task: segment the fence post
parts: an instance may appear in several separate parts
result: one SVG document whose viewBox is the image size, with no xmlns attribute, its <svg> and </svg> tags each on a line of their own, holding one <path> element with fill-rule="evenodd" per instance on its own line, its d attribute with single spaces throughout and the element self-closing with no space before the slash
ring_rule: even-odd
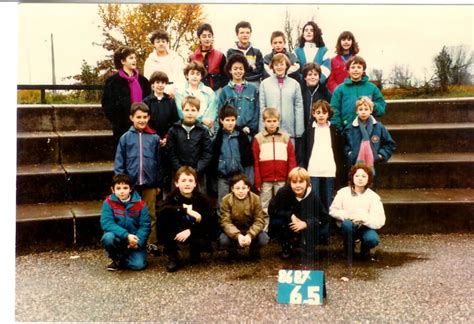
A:
<svg viewBox="0 0 474 324">
<path fill-rule="evenodd" d="M 45 94 L 45 90 L 43 87 L 41 90 L 41 104 L 46 104 Z"/>
</svg>

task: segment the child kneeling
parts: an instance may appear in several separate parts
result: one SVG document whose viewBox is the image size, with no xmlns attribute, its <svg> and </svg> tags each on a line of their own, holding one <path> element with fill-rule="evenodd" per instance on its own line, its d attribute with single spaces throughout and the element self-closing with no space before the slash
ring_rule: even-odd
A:
<svg viewBox="0 0 474 324">
<path fill-rule="evenodd" d="M 130 177 L 125 174 L 118 174 L 113 177 L 111 190 L 112 194 L 107 197 L 103 203 L 101 211 L 100 223 L 104 233 L 101 240 L 108 255 L 112 259 L 112 263 L 108 265 L 107 270 L 112 271 L 122 268 L 126 268 L 134 270 L 140 270 L 146 267 L 146 254 L 147 240 L 150 233 L 151 224 L 147 206 L 138 193 L 132 190 L 132 183 Z"/>
<path fill-rule="evenodd" d="M 249 254 L 250 258 L 255 260 L 260 258 L 260 248 L 268 243 L 269 239 L 268 235 L 263 231 L 265 223 L 263 210 L 260 201 L 259 196 L 250 191 L 250 182 L 246 175 L 242 174 L 238 174 L 230 179 L 230 187 L 232 192 L 224 196 L 221 204 L 220 213 L 220 224 L 223 230 L 219 238 L 220 246 L 226 248 L 228 252 L 228 257 L 230 260 L 238 258 L 237 248 L 242 248 L 249 247 Z"/>
</svg>

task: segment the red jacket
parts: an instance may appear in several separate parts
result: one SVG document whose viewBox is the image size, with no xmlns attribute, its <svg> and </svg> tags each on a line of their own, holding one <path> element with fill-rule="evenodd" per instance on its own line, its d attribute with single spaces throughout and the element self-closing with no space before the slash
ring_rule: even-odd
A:
<svg viewBox="0 0 474 324">
<path fill-rule="evenodd" d="M 331 59 L 331 73 L 328 78 L 327 85 L 327 87 L 331 94 L 333 93 L 337 86 L 343 82 L 346 77 L 349 77 L 349 74 L 346 68 L 346 63 L 343 59 L 341 55 L 337 55 Z"/>
<path fill-rule="evenodd" d="M 224 55 L 219 51 L 212 48 L 204 56 L 200 46 L 198 47 L 195 52 L 190 55 L 190 61 L 197 61 L 202 63 L 206 69 L 207 73 L 206 77 L 202 80 L 204 84 L 215 90 L 226 85 L 227 81 L 227 78 L 225 74 L 224 69 L 226 63 L 226 59 Z"/>
</svg>

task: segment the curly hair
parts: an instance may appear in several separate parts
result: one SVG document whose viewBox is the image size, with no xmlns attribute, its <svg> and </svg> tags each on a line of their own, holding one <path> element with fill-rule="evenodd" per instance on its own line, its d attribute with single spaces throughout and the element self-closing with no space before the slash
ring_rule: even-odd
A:
<svg viewBox="0 0 474 324">
<path fill-rule="evenodd" d="M 298 39 L 298 46 L 302 48 L 304 45 L 306 41 L 304 38 L 304 29 L 308 26 L 312 26 L 313 30 L 313 41 L 316 45 L 318 47 L 323 47 L 326 45 L 325 44 L 322 37 L 322 31 L 315 22 L 311 21 L 309 21 L 303 26 L 301 35 Z"/>
<path fill-rule="evenodd" d="M 347 39 L 353 40 L 350 49 L 350 53 L 351 55 L 355 55 L 359 52 L 359 48 L 358 43 L 355 38 L 355 37 L 352 32 L 348 31 L 343 31 L 339 36 L 337 40 L 336 46 L 336 50 L 335 52 L 340 55 L 343 55 L 344 49 L 342 48 L 341 41 Z"/>
</svg>

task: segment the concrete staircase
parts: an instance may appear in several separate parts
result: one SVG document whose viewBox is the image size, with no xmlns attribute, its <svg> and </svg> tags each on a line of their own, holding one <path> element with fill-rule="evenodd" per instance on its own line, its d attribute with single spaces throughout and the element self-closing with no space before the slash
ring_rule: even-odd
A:
<svg viewBox="0 0 474 324">
<path fill-rule="evenodd" d="M 61 247 L 97 244 L 101 234 L 99 219 L 102 200 L 110 191 L 109 187 L 112 175 L 113 151 L 110 125 L 103 115 L 99 105 L 22 105 L 18 107 L 17 164 L 17 250 L 56 246 Z M 386 115 L 380 119 L 388 128 L 397 143 L 397 152 L 388 163 L 378 166 L 378 193 L 382 196 L 387 216 L 387 221 L 382 233 L 410 233 L 469 232 L 473 230 L 474 196 L 474 98 L 440 100 L 403 100 L 389 101 Z"/>
</svg>

